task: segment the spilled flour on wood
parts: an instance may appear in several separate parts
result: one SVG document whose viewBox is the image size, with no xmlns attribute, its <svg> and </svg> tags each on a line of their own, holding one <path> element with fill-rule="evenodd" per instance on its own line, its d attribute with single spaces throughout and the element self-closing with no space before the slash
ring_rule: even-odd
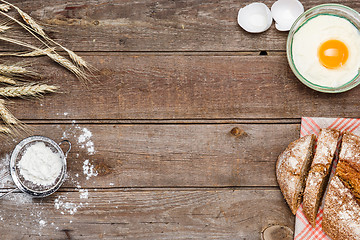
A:
<svg viewBox="0 0 360 240">
<path fill-rule="evenodd" d="M 86 180 L 88 180 L 91 178 L 89 177 L 97 176 L 98 174 L 98 173 L 94 167 L 89 161 L 88 159 L 84 161 L 83 166 L 83 173 L 86 177 Z"/>
<path fill-rule="evenodd" d="M 52 218 L 59 214 L 66 215 L 70 218 L 79 212 L 81 208 L 89 207 L 89 201 L 91 194 L 88 189 L 82 188 L 80 181 L 88 180 L 98 175 L 98 173 L 90 158 L 96 153 L 94 142 L 91 139 L 93 135 L 91 131 L 87 128 L 79 126 L 74 120 L 72 125 L 63 132 L 62 139 L 70 139 L 73 143 L 73 147 L 78 148 L 80 152 L 84 151 L 85 154 L 74 153 L 72 156 L 73 159 L 69 159 L 68 165 L 80 161 L 77 169 L 71 168 L 73 171 L 68 171 L 66 179 L 67 185 L 74 186 L 78 194 L 71 192 L 57 192 L 53 195 L 43 199 L 35 199 L 24 193 L 17 191 L 5 197 L 2 201 L 6 201 L 12 205 L 13 210 L 6 208 L 0 208 L 0 222 L 13 222 L 15 218 L 23 220 L 16 223 L 17 227 L 25 229 L 31 234 L 41 236 L 43 229 L 61 230 L 69 224 L 73 223 L 72 219 L 64 221 L 58 218 Z M 0 187 L 9 189 L 15 187 L 9 172 L 10 153 L 0 157 L 0 178 L 6 176 L 0 182 Z M 55 213 L 52 213 L 48 206 L 53 207 Z M 83 159 L 78 159 L 82 155 L 89 155 Z"/>
<path fill-rule="evenodd" d="M 9 165 L 10 159 L 10 154 L 7 154 L 1 158 L 0 163 L 0 178 L 4 177 L 0 183 L 0 187 L 2 188 L 10 185 L 11 183 L 13 186 L 12 182 L 12 178 L 11 178 Z"/>
<path fill-rule="evenodd" d="M 65 196 L 59 196 L 55 199 L 54 203 L 55 209 L 62 211 L 60 213 L 64 215 L 66 213 L 68 213 L 72 215 L 76 213 L 78 209 L 82 207 L 83 205 L 83 203 L 77 204 L 70 202 L 67 201 L 67 197 Z"/>
<path fill-rule="evenodd" d="M 88 190 L 86 189 L 81 189 L 79 190 L 80 196 L 80 198 L 83 199 L 88 199 Z"/>
<path fill-rule="evenodd" d="M 72 138 L 76 139 L 77 143 L 79 147 L 86 150 L 89 155 L 93 155 L 96 153 L 93 141 L 91 140 L 92 134 L 92 133 L 89 129 L 85 128 L 81 128 L 77 123 L 76 125 L 76 121 L 72 121 L 72 126 L 67 130 L 63 133 L 62 139 Z"/>
</svg>

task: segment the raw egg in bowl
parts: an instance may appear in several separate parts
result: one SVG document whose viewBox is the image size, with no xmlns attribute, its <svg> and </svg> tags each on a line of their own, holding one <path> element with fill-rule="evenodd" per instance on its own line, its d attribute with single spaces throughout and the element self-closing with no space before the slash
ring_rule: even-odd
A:
<svg viewBox="0 0 360 240">
<path fill-rule="evenodd" d="M 292 26 L 289 33 L 287 41 L 287 56 L 290 67 L 298 79 L 307 86 L 320 92 L 335 93 L 343 92 L 352 89 L 360 83 L 360 15 L 357 11 L 345 6 L 337 4 L 323 4 L 310 9 L 299 16 Z"/>
</svg>

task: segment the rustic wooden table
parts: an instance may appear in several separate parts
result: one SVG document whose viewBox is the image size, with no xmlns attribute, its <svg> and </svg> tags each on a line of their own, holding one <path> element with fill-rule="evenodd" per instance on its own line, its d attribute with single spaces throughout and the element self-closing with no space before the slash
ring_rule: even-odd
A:
<svg viewBox="0 0 360 240">
<path fill-rule="evenodd" d="M 99 81 L 85 87 L 67 71 L 45 58 L 35 59 L 35 68 L 52 84 L 60 85 L 62 93 L 48 95 L 40 100 L 13 100 L 9 108 L 13 114 L 33 129 L 32 134 L 47 136 L 57 141 L 68 138 L 74 145 L 68 157 L 68 178 L 58 192 L 44 199 L 33 199 L 18 191 L 1 199 L 0 216 L 1 239 L 179 239 L 201 238 L 222 239 L 261 239 L 262 230 L 275 225 L 294 231 L 294 218 L 282 197 L 275 178 L 275 162 L 277 157 L 292 140 L 299 138 L 300 116 L 343 117 L 358 117 L 360 87 L 341 94 L 324 94 L 311 90 L 298 81 L 288 66 L 285 51 L 287 32 L 278 32 L 273 25 L 267 32 L 260 34 L 247 34 L 236 24 L 237 10 L 253 1 L 239 1 L 233 0 L 211 1 L 190 0 L 186 1 L 119 0 L 103 1 L 26 0 L 13 2 L 40 22 L 51 37 L 78 53 L 99 70 Z M 1 174 L 6 172 L 10 152 L 21 138 L 3 140 L 0 145 Z M 333 1 L 360 10 L 360 2 L 353 0 Z M 326 2 L 317 0 L 302 0 L 305 9 Z M 10 178 L 6 178 L 0 185 L 2 193 L 13 187 Z M 18 50 L 6 44 L 1 44 L 1 51 Z M 265 0 L 269 8 L 275 0 Z"/>
</svg>

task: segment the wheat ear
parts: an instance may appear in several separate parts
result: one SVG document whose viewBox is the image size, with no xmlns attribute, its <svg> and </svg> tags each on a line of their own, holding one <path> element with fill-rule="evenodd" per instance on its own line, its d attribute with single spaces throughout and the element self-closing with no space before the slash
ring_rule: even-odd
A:
<svg viewBox="0 0 360 240">
<path fill-rule="evenodd" d="M 54 61 L 66 68 L 74 74 L 75 74 L 78 79 L 85 81 L 88 79 L 88 75 L 83 71 L 72 63 L 72 62 L 65 58 L 60 55 L 54 51 L 50 53 L 40 49 L 36 47 L 26 43 L 18 40 L 0 36 L 0 40 L 6 41 L 15 44 L 29 48 L 35 50 L 42 51 L 49 57 Z"/>
<path fill-rule="evenodd" d="M 48 41 L 59 46 L 68 53 L 68 54 L 77 66 L 76 66 L 70 62 L 71 64 L 68 63 L 62 64 L 56 60 L 56 56 L 55 55 L 61 56 L 54 51 L 53 52 L 54 55 L 47 55 L 55 61 L 59 63 L 75 74 L 80 80 L 88 80 L 88 75 L 80 68 L 84 68 L 91 72 L 97 70 L 93 66 L 89 65 L 85 60 L 72 51 L 64 47 L 60 44 L 48 37 L 44 31 L 43 31 L 41 26 L 36 23 L 29 15 L 25 13 L 17 7 L 3 0 L 0 1 L 8 4 L 12 6 L 17 10 L 27 24 L 28 23 L 31 27 L 31 28 L 9 15 L 1 11 L 0 10 L 0 14 L 4 15 L 15 22 L 21 26 L 47 47 L 50 48 L 48 44 L 47 44 L 36 35 L 33 32 L 33 31 L 41 36 Z M 74 67 L 79 69 L 75 71 Z M 4 39 L 1 40 L 12 42 Z M 25 46 L 24 44 L 18 44 L 20 45 Z M 63 58 L 62 60 L 64 63 L 65 61 Z M 33 48 L 34 50 L 34 46 L 30 46 Z M 18 43 L 13 42 L 13 43 L 17 44 Z M 25 44 L 28 45 L 29 48 L 29 44 Z M 57 57 L 59 59 L 61 57 Z"/>
<path fill-rule="evenodd" d="M 7 97 L 37 97 L 42 95 L 46 93 L 50 93 L 55 92 L 58 88 L 59 87 L 43 84 L 30 84 L 32 85 L 24 86 L 20 86 L 8 87 L 0 88 L 0 96 Z"/>
<path fill-rule="evenodd" d="M 0 1 L 6 4 L 3 5 L 7 5 L 9 10 L 10 6 L 16 9 L 25 22 L 31 26 L 34 30 L 34 31 L 40 35 L 45 35 L 45 32 L 44 32 L 42 27 L 38 24 L 26 13 L 16 6 L 6 1 L 2 0 Z M 3 7 L 7 8 L 5 6 Z"/>
<path fill-rule="evenodd" d="M 70 71 L 79 79 L 84 81 L 88 80 L 88 75 L 83 71 L 76 66 L 70 61 L 64 57 L 54 52 L 50 53 L 47 53 L 48 58 L 49 57 L 54 61 L 58 63 Z"/>
<path fill-rule="evenodd" d="M 21 77 L 38 78 L 39 76 L 38 74 L 23 67 L 15 65 L 8 65 L 0 64 L 0 74 L 3 75 L 10 77 L 14 76 L 14 77 L 18 76 Z"/>
<path fill-rule="evenodd" d="M 2 99 L 0 99 L 0 116 L 5 124 L 10 125 L 18 125 L 19 123 L 19 122 L 11 113 L 6 107 L 5 105 L 5 101 Z"/>
<path fill-rule="evenodd" d="M 66 48 L 49 37 L 48 36 L 44 31 L 42 27 L 38 24 L 36 22 L 32 17 L 14 5 L 2 0 L 1 1 L 3 2 L 10 5 L 15 8 L 23 19 L 31 28 L 32 29 L 30 29 L 25 25 L 22 24 L 22 23 L 8 15 L 4 13 L 3 14 L 22 26 L 23 27 L 27 30 L 33 30 L 35 32 L 41 36 L 46 40 L 49 42 L 54 44 L 60 47 L 67 52 L 69 56 L 74 62 L 77 66 L 82 67 L 90 71 L 90 72 L 96 70 L 93 66 L 89 65 L 85 60 L 74 52 Z M 36 36 L 35 35 L 36 38 L 48 47 L 50 47 L 48 45 Z"/>
</svg>

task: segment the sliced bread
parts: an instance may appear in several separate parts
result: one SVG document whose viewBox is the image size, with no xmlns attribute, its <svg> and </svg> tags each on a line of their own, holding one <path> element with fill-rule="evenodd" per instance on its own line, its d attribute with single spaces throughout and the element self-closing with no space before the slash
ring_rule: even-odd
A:
<svg viewBox="0 0 360 240">
<path fill-rule="evenodd" d="M 328 129 L 321 129 L 318 138 L 317 142 L 317 146 L 306 183 L 303 199 L 303 210 L 306 217 L 312 226 L 315 227 L 316 223 L 316 218 L 325 190 L 327 186 L 330 173 L 330 168 L 332 164 L 334 157 L 340 132 L 336 130 Z"/>
<path fill-rule="evenodd" d="M 315 135 L 307 135 L 289 144 L 285 151 L 279 155 L 276 165 L 276 175 L 278 183 L 282 193 L 292 212 L 295 215 L 298 208 L 302 200 L 302 195 L 305 187 L 306 179 L 312 161 L 315 138 Z"/>
</svg>

